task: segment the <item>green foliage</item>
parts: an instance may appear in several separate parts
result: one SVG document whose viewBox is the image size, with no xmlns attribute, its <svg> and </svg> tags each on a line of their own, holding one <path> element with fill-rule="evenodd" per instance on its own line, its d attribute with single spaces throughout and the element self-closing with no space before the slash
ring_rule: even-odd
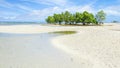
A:
<svg viewBox="0 0 120 68">
<path fill-rule="evenodd" d="M 93 23 L 91 24 L 96 24 L 96 20 L 93 14 L 86 11 L 84 11 L 83 14 L 82 20 L 81 20 L 83 24 L 83 25 Z"/>
<path fill-rule="evenodd" d="M 84 26 L 86 24 L 84 23 L 89 23 L 90 22 L 89 19 L 89 13 L 86 11 L 84 11 L 83 14 L 82 22 Z"/>
<path fill-rule="evenodd" d="M 71 12 L 66 11 L 64 14 L 64 20 L 65 24 L 68 24 L 69 23 L 70 13 Z"/>
<path fill-rule="evenodd" d="M 55 23 L 55 19 L 51 16 L 48 16 L 47 20 L 46 18 L 47 23 L 51 24 Z"/>
<path fill-rule="evenodd" d="M 79 23 L 82 22 L 83 14 L 82 13 L 76 12 L 75 15 L 75 23 Z"/>
<path fill-rule="evenodd" d="M 55 23 L 58 23 L 59 19 L 59 18 L 58 14 L 54 14 L 53 17 L 55 19 Z"/>
<path fill-rule="evenodd" d="M 104 23 L 102 22 L 106 19 L 106 15 L 102 9 L 101 11 L 99 11 L 96 15 L 96 20 L 97 20 L 99 24 Z"/>
<path fill-rule="evenodd" d="M 75 18 L 73 14 L 70 14 L 69 21 L 70 23 L 68 24 L 74 24 L 75 20 Z"/>
<path fill-rule="evenodd" d="M 86 11 L 82 12 L 84 13 L 77 12 L 73 14 L 68 11 L 64 11 L 66 12 L 62 12 L 61 14 L 54 14 L 53 16 L 49 16 L 46 18 L 46 22 L 52 24 L 75 24 L 81 23 L 84 25 L 88 24 L 86 25 L 93 24 L 99 24 L 97 23 L 104 21 L 102 20 L 106 20 L 105 19 L 106 14 L 102 11 L 101 11 L 96 14 L 96 19 L 95 16 L 93 14 Z"/>
</svg>

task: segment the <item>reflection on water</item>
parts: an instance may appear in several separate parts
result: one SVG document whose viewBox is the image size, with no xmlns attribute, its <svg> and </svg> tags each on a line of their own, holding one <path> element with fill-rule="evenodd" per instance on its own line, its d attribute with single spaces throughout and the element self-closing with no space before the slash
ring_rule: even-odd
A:
<svg viewBox="0 0 120 68">
<path fill-rule="evenodd" d="M 50 41 L 51 38 L 55 36 L 56 35 L 44 34 L 14 34 L 0 33 L 0 68 L 77 68 L 81 67 L 77 61 L 72 61 L 74 60 L 71 56 L 60 50 L 53 47 Z"/>
</svg>

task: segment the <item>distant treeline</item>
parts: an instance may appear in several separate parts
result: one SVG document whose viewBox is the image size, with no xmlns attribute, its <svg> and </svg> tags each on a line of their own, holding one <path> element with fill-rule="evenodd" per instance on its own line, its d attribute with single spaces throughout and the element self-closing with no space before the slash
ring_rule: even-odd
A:
<svg viewBox="0 0 120 68">
<path fill-rule="evenodd" d="M 63 12 L 60 14 L 54 14 L 53 16 L 49 16 L 46 18 L 46 22 L 50 24 L 61 24 L 59 25 L 64 24 L 71 24 L 69 25 L 74 24 L 82 23 L 84 25 L 88 24 L 86 25 L 93 24 L 99 24 L 103 23 L 103 20 L 105 20 L 106 13 L 105 15 L 104 11 L 100 10 L 102 11 L 100 11 L 94 16 L 93 14 L 86 11 L 82 12 L 84 13 L 77 12 L 73 14 L 68 11 Z"/>
</svg>

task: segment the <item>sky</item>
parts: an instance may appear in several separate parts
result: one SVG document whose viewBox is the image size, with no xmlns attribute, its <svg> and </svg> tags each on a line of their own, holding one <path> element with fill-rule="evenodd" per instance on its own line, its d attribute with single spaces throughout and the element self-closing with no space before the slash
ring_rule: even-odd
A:
<svg viewBox="0 0 120 68">
<path fill-rule="evenodd" d="M 50 15 L 53 15 L 55 13 L 60 13 L 66 11 L 68 11 L 72 13 L 79 12 L 87 11 L 94 14 L 95 15 L 98 11 L 103 10 L 106 14 L 107 15 L 106 18 L 105 22 L 110 22 L 114 20 L 116 21 L 120 21 L 120 0 L 0 0 L 0 21 L 37 21 L 44 22 L 46 17 Z"/>
</svg>

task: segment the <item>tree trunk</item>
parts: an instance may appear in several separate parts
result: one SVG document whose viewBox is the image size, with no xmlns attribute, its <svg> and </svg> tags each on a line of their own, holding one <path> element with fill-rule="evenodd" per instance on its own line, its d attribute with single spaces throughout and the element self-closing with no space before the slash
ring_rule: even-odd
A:
<svg viewBox="0 0 120 68">
<path fill-rule="evenodd" d="M 83 24 L 84 25 L 85 25 L 84 21 Z"/>
<path fill-rule="evenodd" d="M 68 22 L 65 22 L 65 26 L 67 23 Z"/>
<path fill-rule="evenodd" d="M 61 25 L 61 22 L 59 22 L 59 25 Z"/>
</svg>

